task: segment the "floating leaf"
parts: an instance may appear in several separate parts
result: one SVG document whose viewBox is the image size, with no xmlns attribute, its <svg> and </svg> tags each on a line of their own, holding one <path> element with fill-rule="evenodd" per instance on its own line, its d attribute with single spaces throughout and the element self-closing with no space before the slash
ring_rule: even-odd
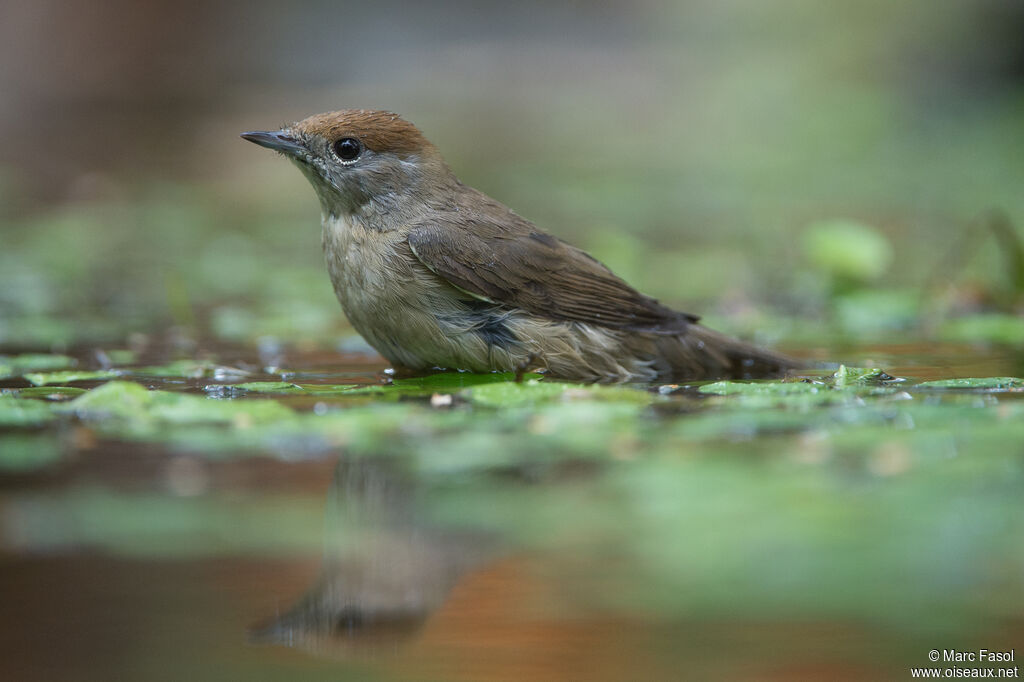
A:
<svg viewBox="0 0 1024 682">
<path fill-rule="evenodd" d="M 84 419 L 97 420 L 116 418 L 136 426 L 145 427 L 160 423 L 179 424 L 227 423 L 242 427 L 290 418 L 295 414 L 290 408 L 271 400 L 219 401 L 193 395 L 163 391 L 151 391 L 140 385 L 131 382 L 111 381 L 65 404 L 54 407 L 61 412 L 71 412 Z"/>
<path fill-rule="evenodd" d="M 163 365 L 132 368 L 128 371 L 131 375 L 151 377 L 166 377 L 227 379 L 247 376 L 251 373 L 246 370 L 232 367 L 221 366 L 211 363 L 185 359 L 170 362 Z"/>
<path fill-rule="evenodd" d="M 370 385 L 370 386 L 354 384 L 301 384 L 297 386 L 305 393 L 313 395 L 329 395 L 350 393 L 357 389 L 366 389 L 384 388 L 384 386 Z"/>
<path fill-rule="evenodd" d="M 23 398 L 35 398 L 57 400 L 65 400 L 70 399 L 87 392 L 85 389 L 79 387 L 61 386 L 41 386 L 17 389 L 17 396 Z"/>
<path fill-rule="evenodd" d="M 504 407 L 530 405 L 560 399 L 564 396 L 567 390 L 585 390 L 577 385 L 552 382 L 548 383 L 535 380 L 531 380 L 520 383 L 508 382 L 486 384 L 465 390 L 463 394 L 474 404 L 491 407 Z"/>
<path fill-rule="evenodd" d="M 851 386 L 870 386 L 883 384 L 889 382 L 898 382 L 902 380 L 892 376 L 880 369 L 876 368 L 864 368 L 848 367 L 842 364 L 833 376 L 834 385 L 839 388 Z"/>
<path fill-rule="evenodd" d="M 396 388 L 407 390 L 418 390 L 434 392 L 452 391 L 489 384 L 513 382 L 517 376 L 511 372 L 473 373 L 469 372 L 440 372 L 422 377 L 395 379 L 391 385 Z M 538 379 L 541 375 L 535 374 L 526 374 L 523 379 Z"/>
<path fill-rule="evenodd" d="M 389 384 L 383 385 L 357 386 L 345 391 L 349 394 L 379 394 L 383 396 L 429 396 L 435 393 L 451 393 L 477 386 L 514 382 L 516 375 L 511 372 L 476 373 L 468 372 L 439 372 L 428 376 L 396 379 Z M 539 374 L 526 374 L 523 379 L 539 379 Z M 303 385 L 308 389 L 314 389 L 314 385 Z"/>
<path fill-rule="evenodd" d="M 818 381 L 771 381 L 755 382 L 721 381 L 701 386 L 697 389 L 701 394 L 722 396 L 721 404 L 732 407 L 748 409 L 777 406 L 803 409 L 830 404 L 846 404 L 860 401 L 859 391 L 848 387 L 838 389 L 827 383 Z M 883 390 L 863 388 L 859 390 Z"/>
<path fill-rule="evenodd" d="M 988 377 L 984 378 L 964 378 L 928 381 L 918 384 L 915 388 L 938 389 L 971 389 L 1002 390 L 1019 389 L 1024 388 L 1024 379 L 1012 377 Z"/>
<path fill-rule="evenodd" d="M 484 384 L 461 392 L 473 404 L 496 408 L 516 406 L 532 405 L 559 400 L 603 400 L 647 404 L 654 400 L 655 396 L 649 392 L 633 388 L 598 386 L 542 381 L 532 379 L 518 383 L 509 381 Z"/>
<path fill-rule="evenodd" d="M 35 400 L 21 400 L 9 394 L 0 394 L 0 426 L 33 426 L 43 424 L 55 418 L 51 404 Z"/>
<path fill-rule="evenodd" d="M 386 387 L 373 385 L 369 386 L 354 384 L 299 384 L 281 381 L 277 382 L 269 381 L 265 382 L 249 382 L 238 384 L 221 384 L 206 386 L 204 390 L 210 395 L 220 398 L 236 398 L 252 393 L 318 396 L 322 397 L 349 394 L 358 389 L 375 392 Z"/>
<path fill-rule="evenodd" d="M 768 395 L 777 396 L 815 394 L 827 389 L 825 385 L 806 382 L 754 382 L 720 381 L 703 385 L 698 388 L 699 393 L 721 395 Z"/>
<path fill-rule="evenodd" d="M 298 385 L 288 382 L 278 381 L 267 381 L 265 382 L 250 382 L 223 386 L 224 388 L 239 389 L 243 391 L 258 393 L 301 393 L 306 392 L 304 388 Z"/>
<path fill-rule="evenodd" d="M 44 386 L 50 384 L 61 384 L 79 381 L 106 379 L 112 378 L 120 376 L 122 372 L 118 370 L 101 370 L 87 371 L 70 370 L 45 373 L 28 373 L 24 375 L 24 379 L 37 386 Z"/>
</svg>

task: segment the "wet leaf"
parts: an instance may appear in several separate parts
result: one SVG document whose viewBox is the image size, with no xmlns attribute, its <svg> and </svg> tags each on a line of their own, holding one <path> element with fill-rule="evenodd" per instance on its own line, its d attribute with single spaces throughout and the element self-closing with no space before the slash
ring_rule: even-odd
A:
<svg viewBox="0 0 1024 682">
<path fill-rule="evenodd" d="M 131 368 L 126 371 L 134 376 L 155 377 L 210 378 L 224 380 L 243 377 L 251 374 L 247 370 L 217 365 L 213 363 L 185 359 L 171 362 L 158 366 L 151 366 Z"/>
<path fill-rule="evenodd" d="M 916 388 L 937 389 L 970 389 L 1001 390 L 1020 389 L 1024 388 L 1024 379 L 1012 377 L 988 377 L 984 378 L 966 378 L 928 381 L 917 384 Z"/>
<path fill-rule="evenodd" d="M 440 372 L 422 377 L 395 379 L 390 386 L 401 390 L 431 392 L 456 391 L 461 389 L 491 384 L 514 382 L 515 374 L 510 372 L 475 373 L 469 372 Z M 541 375 L 533 374 L 526 374 L 523 379 L 538 379 Z"/>
<path fill-rule="evenodd" d="M 85 371 L 69 370 L 67 371 L 61 371 L 45 373 L 28 373 L 24 375 L 24 379 L 37 386 L 44 386 L 50 384 L 60 384 L 73 382 L 113 378 L 119 376 L 122 372 L 113 370 L 101 370 Z"/>
<path fill-rule="evenodd" d="M 54 418 L 54 412 L 50 404 L 35 400 L 23 400 L 8 394 L 0 394 L 0 426 L 34 426 L 46 423 Z"/>
<path fill-rule="evenodd" d="M 902 381 L 902 380 L 892 376 L 878 368 L 859 368 L 842 365 L 833 376 L 834 385 L 838 388 L 854 386 L 873 386 Z"/>
<path fill-rule="evenodd" d="M 593 386 L 545 381 L 531 379 L 518 383 L 511 381 L 498 382 L 475 386 L 460 393 L 475 405 L 497 408 L 540 404 L 554 401 L 581 400 L 591 401 L 600 400 L 647 404 L 656 398 L 651 393 L 635 388 Z"/>
<path fill-rule="evenodd" d="M 303 393 L 320 396 L 339 395 L 343 395 L 352 393 L 357 390 L 367 389 L 371 391 L 378 388 L 382 389 L 385 387 L 373 385 L 369 386 L 353 384 L 300 384 L 299 387 Z"/>
<path fill-rule="evenodd" d="M 816 380 L 794 381 L 771 381 L 753 382 L 723 381 L 699 386 L 698 391 L 703 394 L 722 397 L 715 399 L 720 406 L 733 408 L 754 409 L 776 406 L 802 410 L 829 405 L 857 404 L 863 400 L 861 394 L 867 392 L 889 393 L 889 389 L 861 386 L 856 388 L 849 386 L 833 386 L 831 377 L 828 382 Z"/>
<path fill-rule="evenodd" d="M 65 400 L 73 398 L 86 392 L 84 388 L 65 386 L 41 386 L 19 389 L 17 389 L 17 396 L 23 398 L 35 398 L 57 400 Z"/>
<path fill-rule="evenodd" d="M 302 393 L 306 391 L 302 386 L 288 382 L 271 382 L 249 382 L 238 384 L 231 384 L 228 387 L 245 391 L 259 393 Z"/>
<path fill-rule="evenodd" d="M 242 400 L 232 401 L 214 400 L 193 395 L 153 390 L 131 382 L 111 381 L 67 403 L 55 406 L 58 411 L 72 413 L 84 420 L 99 420 L 118 419 L 121 423 L 115 428 L 125 428 L 129 431 L 149 428 L 161 424 L 226 424 L 241 428 L 247 428 L 258 424 L 290 419 L 294 414 L 291 409 L 272 400 Z"/>
<path fill-rule="evenodd" d="M 377 394 L 383 397 L 396 398 L 400 396 L 429 396 L 435 393 L 453 393 L 476 386 L 513 382 L 516 374 L 509 372 L 478 373 L 466 372 L 439 372 L 428 376 L 394 379 L 390 384 L 353 387 L 345 391 L 351 395 L 366 394 Z M 540 378 L 538 374 L 526 374 L 526 378 Z M 305 385 L 306 389 L 314 386 Z"/>
<path fill-rule="evenodd" d="M 699 393 L 721 395 L 762 395 L 781 396 L 817 394 L 829 389 L 826 385 L 806 382 L 777 382 L 773 381 L 759 382 L 720 381 L 703 385 L 698 388 Z"/>
</svg>

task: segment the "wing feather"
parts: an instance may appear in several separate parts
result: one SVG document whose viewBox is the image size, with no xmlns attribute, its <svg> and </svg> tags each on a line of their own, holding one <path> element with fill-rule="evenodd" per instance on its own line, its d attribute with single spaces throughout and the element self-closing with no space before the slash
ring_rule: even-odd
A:
<svg viewBox="0 0 1024 682">
<path fill-rule="evenodd" d="M 460 216 L 447 220 L 436 218 L 409 231 L 408 242 L 413 253 L 427 268 L 459 289 L 474 297 L 516 308 L 551 319 L 584 322 L 609 328 L 670 334 L 684 331 L 698 317 L 672 310 L 652 298 L 638 292 L 598 261 L 579 249 L 537 230 L 532 224 L 509 211 L 498 221 L 486 216 Z"/>
</svg>

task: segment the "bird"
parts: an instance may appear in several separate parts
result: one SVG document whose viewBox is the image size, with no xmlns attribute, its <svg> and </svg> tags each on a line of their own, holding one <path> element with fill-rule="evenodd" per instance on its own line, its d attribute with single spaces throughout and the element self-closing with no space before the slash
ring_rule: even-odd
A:
<svg viewBox="0 0 1024 682">
<path fill-rule="evenodd" d="M 479 372 L 538 372 L 553 379 L 590 383 L 669 382 L 774 376 L 800 365 L 795 359 L 739 341 L 700 324 L 698 316 L 675 310 L 636 290 L 590 254 L 544 231 L 493 198 L 461 182 L 432 143 L 412 123 L 389 111 L 347 109 L 313 115 L 278 130 L 242 132 L 241 138 L 284 155 L 297 166 L 316 190 L 322 213 L 322 248 L 335 294 L 352 327 L 399 371 L 414 373 L 448 370 Z"/>
</svg>

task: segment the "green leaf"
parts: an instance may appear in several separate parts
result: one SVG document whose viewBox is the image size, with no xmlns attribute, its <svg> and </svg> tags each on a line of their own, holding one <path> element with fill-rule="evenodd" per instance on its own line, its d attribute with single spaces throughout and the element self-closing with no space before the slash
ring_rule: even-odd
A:
<svg viewBox="0 0 1024 682">
<path fill-rule="evenodd" d="M 466 390 L 460 393 L 475 405 L 496 408 L 541 404 L 554 401 L 577 400 L 599 400 L 646 404 L 654 400 L 655 396 L 649 392 L 633 388 L 596 386 L 544 381 L 532 379 L 518 383 L 510 381 L 484 384 Z"/>
<path fill-rule="evenodd" d="M 170 362 L 163 365 L 132 368 L 126 371 L 134 376 L 159 377 L 205 378 L 226 379 L 247 376 L 251 373 L 242 369 L 217 365 L 212 363 L 185 359 Z"/>
<path fill-rule="evenodd" d="M 79 387 L 61 386 L 41 386 L 20 389 L 16 389 L 16 395 L 21 398 L 33 398 L 57 400 L 64 400 L 72 398 L 87 392 L 87 390 Z"/>
<path fill-rule="evenodd" d="M 9 394 L 0 394 L 0 426 L 34 426 L 44 424 L 54 418 L 53 406 L 51 404 L 35 400 L 21 400 Z"/>
<path fill-rule="evenodd" d="M 352 393 L 357 389 L 382 389 L 385 387 L 374 385 L 369 386 L 354 384 L 300 384 L 296 386 L 304 393 L 318 396 L 339 395 Z"/>
<path fill-rule="evenodd" d="M 250 392 L 261 393 L 303 393 L 307 391 L 301 386 L 289 382 L 277 381 L 267 381 L 263 382 L 250 382 L 238 384 L 232 384 L 225 387 L 239 389 Z"/>
<path fill-rule="evenodd" d="M 515 374 L 511 372 L 476 373 L 468 372 L 439 372 L 428 376 L 397 379 L 386 385 L 359 386 L 346 391 L 350 394 L 379 394 L 383 396 L 427 396 L 437 393 L 453 393 L 476 386 L 514 382 Z M 523 379 L 539 379 L 539 374 L 526 374 Z M 308 389 L 313 387 L 310 385 L 303 386 Z"/>
<path fill-rule="evenodd" d="M 854 386 L 870 386 L 882 384 L 889 382 L 902 381 L 878 368 L 864 368 L 848 367 L 842 364 L 833 376 L 834 385 L 838 388 Z"/>
<path fill-rule="evenodd" d="M 391 387 L 407 391 L 436 392 L 452 392 L 467 388 L 490 384 L 514 382 L 515 374 L 510 372 L 475 373 L 468 372 L 440 372 L 422 377 L 406 378 L 393 380 Z M 526 374 L 523 378 L 537 379 L 541 375 L 533 374 Z"/>
<path fill-rule="evenodd" d="M 37 386 L 44 386 L 50 384 L 60 384 L 81 381 L 107 379 L 119 376 L 123 373 L 118 370 L 104 370 L 86 371 L 68 370 L 45 373 L 28 373 L 24 375 L 24 379 Z"/>
<path fill-rule="evenodd" d="M 746 409 L 753 409 L 777 406 L 805 410 L 813 407 L 831 404 L 850 404 L 861 400 L 859 393 L 877 391 L 888 393 L 888 389 L 849 386 L 836 387 L 822 381 L 765 381 L 755 382 L 721 381 L 698 387 L 701 394 L 722 396 L 718 400 L 722 405 Z"/>
<path fill-rule="evenodd" d="M 915 388 L 938 389 L 973 389 L 1000 390 L 1019 389 L 1024 388 L 1024 379 L 1012 377 L 988 377 L 984 378 L 967 378 L 927 381 L 919 384 Z"/>
<path fill-rule="evenodd" d="M 486 384 L 465 390 L 462 394 L 468 398 L 472 403 L 482 406 L 499 408 L 504 407 L 531 405 L 561 399 L 569 389 L 577 389 L 576 385 L 557 383 L 548 383 L 536 380 L 529 380 L 521 383 L 509 382 Z"/>
<path fill-rule="evenodd" d="M 266 382 L 250 382 L 238 384 L 217 384 L 206 386 L 205 390 L 210 397 L 221 399 L 230 399 L 239 398 L 251 393 L 286 395 L 301 395 L 323 397 L 342 395 L 350 392 L 359 385 L 352 384 L 309 384 L 305 385 L 279 381 L 268 381 Z"/>
<path fill-rule="evenodd" d="M 720 381 L 703 385 L 698 388 L 699 393 L 721 395 L 764 395 L 779 396 L 817 394 L 828 389 L 824 385 L 805 382 L 781 382 L 775 381 L 763 382 Z"/>
<path fill-rule="evenodd" d="M 272 400 L 244 400 L 232 401 L 216 400 L 192 395 L 162 391 L 150 391 L 138 384 L 121 381 L 111 381 L 67 403 L 55 406 L 58 411 L 73 413 L 82 419 L 93 420 L 104 420 L 115 418 L 127 423 L 128 427 L 147 428 L 160 424 L 227 424 L 242 428 L 257 424 L 289 419 L 295 415 L 291 409 Z"/>
</svg>

